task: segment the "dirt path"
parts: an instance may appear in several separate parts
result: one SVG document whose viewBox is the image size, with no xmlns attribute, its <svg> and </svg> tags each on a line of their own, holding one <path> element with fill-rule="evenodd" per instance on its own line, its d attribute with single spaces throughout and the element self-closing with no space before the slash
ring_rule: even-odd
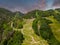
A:
<svg viewBox="0 0 60 45">
<path fill-rule="evenodd" d="M 13 22 L 11 22 L 11 26 L 13 29 L 13 30 L 17 31 L 21 31 L 23 33 L 25 40 L 24 40 L 22 45 L 48 45 L 47 41 L 46 41 L 40 37 L 37 36 L 34 32 L 32 28 L 32 24 L 34 19 L 27 19 L 25 20 L 26 24 L 24 24 L 23 29 L 17 29 L 13 27 Z"/>
<path fill-rule="evenodd" d="M 48 45 L 46 41 L 39 37 L 35 34 L 32 28 L 32 24 L 34 19 L 28 19 L 27 18 L 26 23 L 23 27 L 23 31 L 22 29 L 21 31 L 23 34 L 25 38 L 25 39 L 22 45 Z"/>
</svg>

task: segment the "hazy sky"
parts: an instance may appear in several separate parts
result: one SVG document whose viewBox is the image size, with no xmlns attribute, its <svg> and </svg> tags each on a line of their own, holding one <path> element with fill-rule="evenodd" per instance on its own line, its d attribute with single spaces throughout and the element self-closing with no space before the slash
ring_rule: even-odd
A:
<svg viewBox="0 0 60 45">
<path fill-rule="evenodd" d="M 60 0 L 0 0 L 0 7 L 6 8 L 12 11 L 20 11 L 24 13 L 25 13 L 32 10 L 37 9 L 43 10 L 52 8 L 56 7 L 54 8 L 60 7 Z"/>
</svg>

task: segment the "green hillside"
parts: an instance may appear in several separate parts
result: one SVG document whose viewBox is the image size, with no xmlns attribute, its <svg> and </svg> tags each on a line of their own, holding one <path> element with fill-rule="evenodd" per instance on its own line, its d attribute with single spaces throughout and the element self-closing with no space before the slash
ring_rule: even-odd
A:
<svg viewBox="0 0 60 45">
<path fill-rule="evenodd" d="M 29 12 L 25 14 L 22 13 L 18 11 L 16 12 L 12 12 L 6 9 L 2 8 L 0 8 L 0 45 L 60 45 L 60 9 L 58 9 L 52 10 L 52 9 L 44 11 L 40 10 L 34 10 Z"/>
</svg>

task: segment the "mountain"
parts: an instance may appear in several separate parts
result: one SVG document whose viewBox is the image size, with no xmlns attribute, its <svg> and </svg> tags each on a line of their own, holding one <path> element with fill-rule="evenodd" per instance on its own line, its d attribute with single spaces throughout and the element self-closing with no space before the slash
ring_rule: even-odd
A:
<svg viewBox="0 0 60 45">
<path fill-rule="evenodd" d="M 54 9 L 60 12 L 60 8 L 56 9 Z"/>
<path fill-rule="evenodd" d="M 22 15 L 25 15 L 19 12 L 12 12 L 8 10 L 3 8 L 0 8 L 0 45 L 9 45 L 9 44 L 13 44 L 11 42 L 9 42 L 9 44 L 7 44 L 7 42 L 8 40 L 13 41 L 13 40 L 18 39 L 17 42 L 19 41 L 19 39 L 18 38 L 20 38 L 20 40 L 21 40 L 19 44 L 20 45 L 22 43 L 22 41 L 24 39 L 22 33 L 14 31 L 11 27 L 11 23 L 13 22 L 13 23 L 15 23 L 15 25 L 13 24 L 14 25 L 14 28 L 18 22 L 19 23 L 17 28 L 19 27 L 20 29 L 22 26 L 19 25 L 23 25 L 21 23 L 19 23 L 21 18 L 20 17 L 22 17 Z M 17 36 L 18 33 L 18 37 L 15 38 L 14 37 Z M 14 38 L 13 40 L 11 40 L 11 38 Z M 16 17 L 16 15 L 18 16 Z M 15 43 L 16 41 L 14 41 Z M 16 23 L 15 22 L 16 22 Z"/>
<path fill-rule="evenodd" d="M 33 10 L 25 14 L 22 13 L 18 11 L 14 12 L 8 10 L 3 8 L 0 8 L 0 45 L 60 45 L 60 9 L 53 9 L 55 10 L 52 9 L 43 11 L 41 10 Z"/>
<path fill-rule="evenodd" d="M 40 12 L 40 10 L 35 10 L 31 11 L 24 15 L 23 17 L 28 19 L 29 18 L 36 18 L 36 12 Z"/>
</svg>

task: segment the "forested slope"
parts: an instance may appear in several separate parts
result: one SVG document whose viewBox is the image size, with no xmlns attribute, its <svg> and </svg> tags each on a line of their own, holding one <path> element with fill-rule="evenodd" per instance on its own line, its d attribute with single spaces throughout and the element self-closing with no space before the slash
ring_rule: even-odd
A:
<svg viewBox="0 0 60 45">
<path fill-rule="evenodd" d="M 2 8 L 0 8 L 0 45 L 60 45 L 60 9 L 51 10 L 53 9 L 44 11 L 40 10 L 35 10 L 31 11 L 26 14 L 24 14 L 18 11 L 16 12 L 12 12 L 6 9 Z"/>
</svg>

